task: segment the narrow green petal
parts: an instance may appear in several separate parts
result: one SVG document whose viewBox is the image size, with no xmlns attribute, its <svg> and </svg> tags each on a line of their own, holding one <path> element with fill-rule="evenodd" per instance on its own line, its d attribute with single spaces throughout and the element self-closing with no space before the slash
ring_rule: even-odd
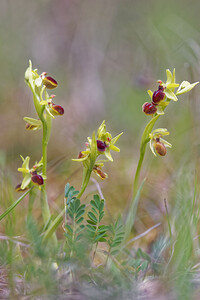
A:
<svg viewBox="0 0 200 300">
<path fill-rule="evenodd" d="M 30 184 L 31 180 L 31 174 L 29 173 L 30 174 L 26 174 L 22 182 L 21 187 L 22 191 L 24 189 Z"/>
<path fill-rule="evenodd" d="M 169 135 L 169 133 L 166 128 L 158 128 L 153 131 L 152 132 L 153 136 L 154 135 L 158 133 L 164 135 Z"/>
<path fill-rule="evenodd" d="M 188 92 L 194 88 L 199 82 L 194 82 L 196 83 L 191 84 L 188 82 L 184 81 L 180 86 L 180 87 L 177 92 L 176 95 L 180 95 Z"/>
<path fill-rule="evenodd" d="M 99 127 L 97 131 L 97 138 L 100 139 L 103 133 L 104 135 L 106 132 L 106 130 L 105 119 Z"/>
<path fill-rule="evenodd" d="M 173 101 L 177 101 L 178 99 L 174 93 L 169 89 L 166 89 L 165 92 L 167 98 L 173 100 Z"/>
<path fill-rule="evenodd" d="M 147 92 L 149 95 L 152 100 L 153 92 L 151 90 L 148 90 Z"/>
<path fill-rule="evenodd" d="M 171 71 L 168 69 L 166 71 L 167 80 L 166 85 L 170 83 L 172 83 L 173 78 L 172 75 Z"/>
<path fill-rule="evenodd" d="M 108 147 L 104 153 L 106 157 L 107 157 L 109 161 L 113 161 L 113 159 L 110 153 L 110 151 Z"/>
<path fill-rule="evenodd" d="M 93 132 L 92 138 L 90 146 L 91 150 L 90 156 L 90 160 L 91 166 L 93 166 L 96 160 L 97 156 L 97 144 L 95 134 L 95 132 Z"/>
<path fill-rule="evenodd" d="M 56 118 L 51 114 L 51 113 L 48 107 L 46 105 L 46 110 L 49 115 L 54 119 Z"/>
<path fill-rule="evenodd" d="M 20 172 L 25 173 L 30 173 L 28 172 L 30 171 L 25 168 L 18 168 L 17 170 Z"/>
<path fill-rule="evenodd" d="M 154 143 L 151 139 L 150 144 L 150 148 L 152 152 L 154 155 L 155 156 L 157 156 L 155 152 L 153 144 Z"/>
<path fill-rule="evenodd" d="M 41 100 L 43 101 L 40 101 L 40 105 L 47 105 L 49 103 L 45 100 Z"/>
<path fill-rule="evenodd" d="M 23 120 L 28 123 L 35 126 L 41 126 L 42 124 L 41 120 L 36 119 L 27 117 L 24 117 Z"/>
<path fill-rule="evenodd" d="M 120 152 L 120 149 L 117 147 L 111 144 L 109 148 L 111 150 L 118 152 Z"/>
<path fill-rule="evenodd" d="M 161 138 L 160 137 L 160 141 L 167 147 L 171 148 L 172 146 L 172 144 L 171 144 L 165 140 Z"/>
<path fill-rule="evenodd" d="M 166 87 L 169 89 L 173 89 L 179 87 L 179 84 L 173 83 L 169 83 L 171 84 L 167 84 Z"/>
<path fill-rule="evenodd" d="M 114 145 L 123 133 L 124 132 L 121 133 L 115 137 L 111 140 L 111 144 Z"/>
<path fill-rule="evenodd" d="M 75 161 L 80 162 L 84 161 L 89 157 L 87 156 L 82 158 L 77 159 L 79 158 L 76 159 L 72 159 L 72 161 Z"/>
<path fill-rule="evenodd" d="M 30 158 L 28 155 L 24 160 L 22 166 L 22 168 L 28 169 L 29 171 L 29 166 Z"/>
</svg>

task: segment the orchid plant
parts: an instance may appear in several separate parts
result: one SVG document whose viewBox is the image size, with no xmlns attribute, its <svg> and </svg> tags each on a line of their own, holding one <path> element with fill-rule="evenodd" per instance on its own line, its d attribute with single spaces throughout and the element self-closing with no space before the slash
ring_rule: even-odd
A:
<svg viewBox="0 0 200 300">
<path fill-rule="evenodd" d="M 152 118 L 148 123 L 145 128 L 142 136 L 140 148 L 140 155 L 134 181 L 134 197 L 138 188 L 139 177 L 146 149 L 146 145 L 149 143 L 152 152 L 156 157 L 158 153 L 161 156 L 165 156 L 167 152 L 166 147 L 172 148 L 172 146 L 169 142 L 165 141 L 162 137 L 170 134 L 165 128 L 159 128 L 152 131 L 155 124 L 161 115 L 164 115 L 164 111 L 171 101 L 178 101 L 178 96 L 186 93 L 192 90 L 199 82 L 192 83 L 192 84 L 187 81 L 184 81 L 180 84 L 176 83 L 175 72 L 175 68 L 172 73 L 168 68 L 166 74 L 167 79 L 165 83 L 159 79 L 158 81 L 159 85 L 157 90 L 153 92 L 150 90 L 148 90 L 148 94 L 151 98 L 151 102 L 145 102 L 142 107 L 143 112 L 147 115 L 151 116 Z"/>
</svg>

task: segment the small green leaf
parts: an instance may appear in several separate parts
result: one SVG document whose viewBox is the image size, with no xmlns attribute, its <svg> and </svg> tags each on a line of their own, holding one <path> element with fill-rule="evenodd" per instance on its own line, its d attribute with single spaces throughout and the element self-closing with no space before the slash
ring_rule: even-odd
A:
<svg viewBox="0 0 200 300">
<path fill-rule="evenodd" d="M 103 211 L 104 207 L 104 200 L 101 200 L 101 203 L 99 207 L 99 212 Z"/>
<path fill-rule="evenodd" d="M 89 224 L 86 225 L 89 231 L 95 232 L 96 229 L 95 226 L 93 226 Z"/>
<path fill-rule="evenodd" d="M 91 220 L 87 220 L 87 224 L 88 223 L 92 225 L 96 225 L 96 222 L 95 222 Z"/>
<path fill-rule="evenodd" d="M 91 206 L 95 207 L 93 208 L 96 209 L 94 208 L 98 209 L 98 206 L 97 206 L 95 201 L 93 200 L 90 201 Z"/>
<path fill-rule="evenodd" d="M 88 212 L 88 217 L 93 221 L 97 223 L 98 221 L 96 217 L 92 212 Z"/>
<path fill-rule="evenodd" d="M 101 221 L 104 215 L 104 211 L 102 211 L 99 215 L 99 223 Z"/>
<path fill-rule="evenodd" d="M 73 231 L 70 225 L 69 224 L 65 224 L 65 228 L 72 233 L 73 233 Z"/>
<path fill-rule="evenodd" d="M 77 213 L 75 218 L 77 219 L 82 216 L 85 212 L 84 208 L 83 210 L 81 210 Z"/>
<path fill-rule="evenodd" d="M 79 224 L 85 219 L 82 217 L 80 219 L 76 220 L 76 223 Z"/>
<path fill-rule="evenodd" d="M 100 203 L 101 203 L 99 195 L 98 196 L 97 194 L 93 196 L 95 202 L 97 207 L 97 209 L 99 209 Z"/>
</svg>

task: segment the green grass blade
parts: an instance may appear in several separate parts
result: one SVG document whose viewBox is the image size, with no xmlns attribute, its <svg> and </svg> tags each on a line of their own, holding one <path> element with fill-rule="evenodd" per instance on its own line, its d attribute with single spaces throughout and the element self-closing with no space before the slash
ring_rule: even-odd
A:
<svg viewBox="0 0 200 300">
<path fill-rule="evenodd" d="M 4 213 L 0 215 L 0 221 L 14 209 L 25 197 L 33 188 L 33 187 L 31 188 L 27 191 L 20 197 L 9 207 L 8 207 Z"/>
<path fill-rule="evenodd" d="M 131 232 L 132 227 L 133 227 L 136 215 L 138 205 L 140 197 L 141 192 L 145 181 L 147 179 L 144 179 L 141 184 L 137 192 L 135 197 L 132 200 L 128 214 L 126 219 L 125 226 L 125 241 L 128 238 Z"/>
</svg>

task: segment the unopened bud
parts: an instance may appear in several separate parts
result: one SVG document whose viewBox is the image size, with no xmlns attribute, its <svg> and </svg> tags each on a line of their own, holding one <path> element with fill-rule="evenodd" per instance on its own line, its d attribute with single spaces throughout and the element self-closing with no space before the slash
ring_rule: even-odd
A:
<svg viewBox="0 0 200 300">
<path fill-rule="evenodd" d="M 52 89 L 56 88 L 58 84 L 56 80 L 49 76 L 45 77 L 44 77 L 42 81 L 43 83 L 46 87 L 46 88 L 51 89 Z"/>
<path fill-rule="evenodd" d="M 15 187 L 15 191 L 18 192 L 23 192 L 29 189 L 27 188 L 29 187 L 27 187 L 23 189 L 21 187 L 21 183 L 17 184 L 17 186 Z"/>
<path fill-rule="evenodd" d="M 154 145 L 155 150 L 159 155 L 164 156 L 165 156 L 167 151 L 165 146 L 162 142 L 158 141 L 156 141 Z"/>
<path fill-rule="evenodd" d="M 107 174 L 102 171 L 100 167 L 96 166 L 93 168 L 93 171 L 103 180 L 107 178 L 109 176 Z"/>
<path fill-rule="evenodd" d="M 143 104 L 142 109 L 144 113 L 148 115 L 152 115 L 156 113 L 157 111 L 157 109 L 155 105 L 151 103 L 150 103 L 147 102 Z"/>
<path fill-rule="evenodd" d="M 26 123 L 25 128 L 27 130 L 37 130 L 39 127 L 37 125 L 29 124 L 31 123 Z"/>
<path fill-rule="evenodd" d="M 79 152 L 78 157 L 78 159 L 83 158 L 86 156 L 81 152 Z"/>
</svg>

